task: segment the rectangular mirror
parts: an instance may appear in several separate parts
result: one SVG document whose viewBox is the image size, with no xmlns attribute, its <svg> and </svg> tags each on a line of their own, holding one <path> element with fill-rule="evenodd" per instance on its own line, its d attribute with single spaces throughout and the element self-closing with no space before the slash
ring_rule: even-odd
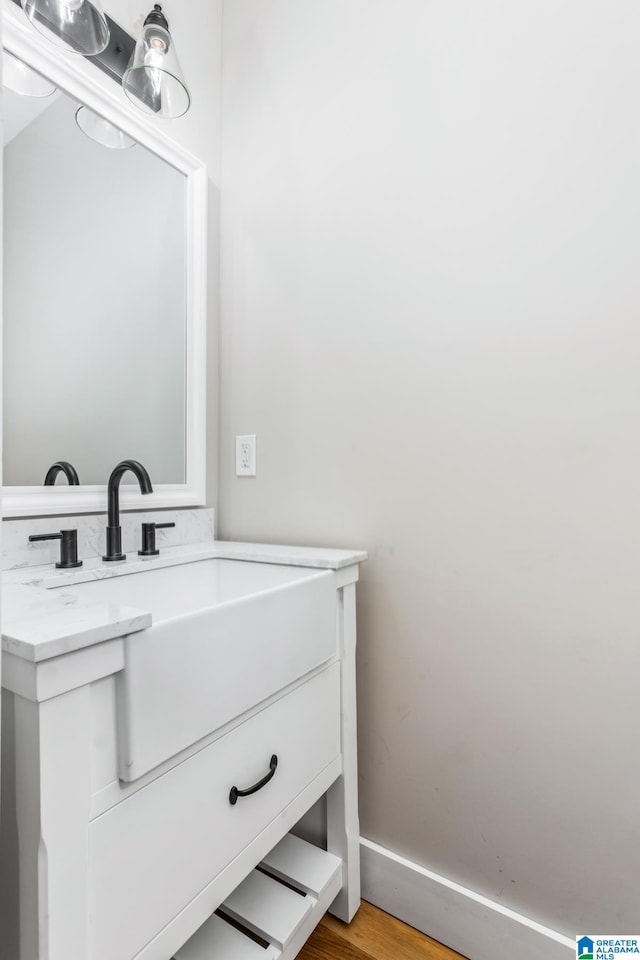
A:
<svg viewBox="0 0 640 960">
<path fill-rule="evenodd" d="M 87 72 L 95 68 L 83 62 L 81 71 L 72 61 L 46 49 L 11 17 L 5 28 L 5 63 L 11 69 L 14 57 L 51 81 L 56 90 L 46 97 L 31 97 L 4 89 L 4 465 L 3 514 L 9 516 L 105 509 L 107 476 L 119 460 L 138 459 L 148 468 L 156 493 L 143 502 L 146 507 L 204 504 L 204 413 L 205 299 L 204 282 L 206 179 L 203 165 L 179 149 L 130 106 L 114 83 L 117 99 Z M 81 486 L 43 486 L 46 470 L 57 460 L 70 461 L 77 471 Z M 128 145 L 118 150 L 93 140 L 80 128 L 92 123 Z M 123 507 L 142 506 L 136 484 L 127 489 L 128 475 L 123 482 Z M 12 82 L 9 68 L 4 83 Z"/>
</svg>

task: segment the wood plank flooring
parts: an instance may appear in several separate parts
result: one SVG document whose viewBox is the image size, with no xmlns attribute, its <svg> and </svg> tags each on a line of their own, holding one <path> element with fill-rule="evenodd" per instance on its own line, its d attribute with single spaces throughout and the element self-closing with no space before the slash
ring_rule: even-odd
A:
<svg viewBox="0 0 640 960">
<path fill-rule="evenodd" d="M 329 915 L 324 917 L 296 960 L 464 960 L 460 955 L 364 901 L 351 925 L 344 924 Z"/>
</svg>

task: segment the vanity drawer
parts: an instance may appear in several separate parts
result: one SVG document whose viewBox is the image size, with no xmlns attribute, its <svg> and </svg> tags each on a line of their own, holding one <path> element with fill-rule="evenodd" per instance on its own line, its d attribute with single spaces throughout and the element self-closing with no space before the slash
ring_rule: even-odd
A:
<svg viewBox="0 0 640 960">
<path fill-rule="evenodd" d="M 124 960 L 134 956 L 174 917 L 292 801 L 340 752 L 340 666 L 336 663 L 196 754 L 92 822 L 89 829 L 89 893 L 91 960 Z M 229 799 L 231 787 L 246 789 L 265 777 L 273 754 L 278 757 L 274 776 L 261 790 L 232 804 Z"/>
</svg>

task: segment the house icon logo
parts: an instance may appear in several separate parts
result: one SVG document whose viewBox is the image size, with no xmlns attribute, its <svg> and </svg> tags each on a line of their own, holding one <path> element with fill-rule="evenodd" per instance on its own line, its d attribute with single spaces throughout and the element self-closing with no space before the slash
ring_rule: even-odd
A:
<svg viewBox="0 0 640 960">
<path fill-rule="evenodd" d="M 593 960 L 593 951 L 594 945 L 593 940 L 586 936 L 584 936 L 577 940 L 576 946 L 577 952 L 577 960 Z"/>
</svg>

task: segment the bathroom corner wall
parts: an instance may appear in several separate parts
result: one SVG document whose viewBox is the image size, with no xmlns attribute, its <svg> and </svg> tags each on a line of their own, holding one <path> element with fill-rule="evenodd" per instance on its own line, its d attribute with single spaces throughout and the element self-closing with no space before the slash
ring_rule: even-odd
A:
<svg viewBox="0 0 640 960">
<path fill-rule="evenodd" d="M 371 551 L 359 585 L 359 715 L 361 826 L 365 837 L 570 937 L 586 929 L 631 930 L 637 926 L 638 762 L 638 614 L 640 437 L 638 250 L 640 246 L 640 8 L 630 0 L 549 2 L 384 0 L 230 0 L 224 8 L 220 535 L 225 538 L 362 547 Z M 234 477 L 234 434 L 258 436 L 258 475 L 254 480 Z"/>
</svg>

